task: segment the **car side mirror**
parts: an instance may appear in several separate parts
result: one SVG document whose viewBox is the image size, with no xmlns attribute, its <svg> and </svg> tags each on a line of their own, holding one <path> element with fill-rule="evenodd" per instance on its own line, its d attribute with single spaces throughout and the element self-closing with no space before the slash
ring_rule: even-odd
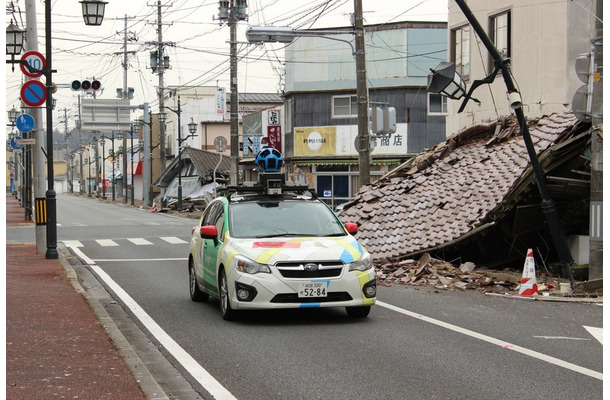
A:
<svg viewBox="0 0 610 400">
<path fill-rule="evenodd" d="M 218 236 L 218 232 L 216 226 L 212 225 L 207 225 L 209 226 L 202 226 L 200 229 L 200 234 L 201 238 L 214 240 L 214 243 L 217 244 Z"/>
<path fill-rule="evenodd" d="M 344 224 L 349 234 L 354 234 L 358 232 L 358 225 L 355 223 L 346 223 Z"/>
</svg>

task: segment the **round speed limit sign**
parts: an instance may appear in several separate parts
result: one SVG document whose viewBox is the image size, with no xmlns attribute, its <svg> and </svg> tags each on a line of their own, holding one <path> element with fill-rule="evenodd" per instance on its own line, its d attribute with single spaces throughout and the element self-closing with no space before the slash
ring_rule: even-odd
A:
<svg viewBox="0 0 610 400">
<path fill-rule="evenodd" d="M 46 60 L 42 54 L 36 51 L 29 51 L 24 53 L 20 60 L 25 61 L 29 64 L 28 65 L 37 70 L 42 72 L 30 72 L 26 66 L 22 64 L 20 64 L 21 71 L 27 76 L 31 78 L 35 78 L 39 77 L 43 75 L 42 71 L 46 66 Z"/>
</svg>

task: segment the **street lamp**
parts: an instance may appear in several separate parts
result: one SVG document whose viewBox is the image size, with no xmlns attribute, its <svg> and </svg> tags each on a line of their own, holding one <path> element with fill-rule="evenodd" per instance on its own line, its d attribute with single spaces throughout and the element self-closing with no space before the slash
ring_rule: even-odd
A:
<svg viewBox="0 0 610 400">
<path fill-rule="evenodd" d="M 296 30 L 289 27 L 249 26 L 246 31 L 246 36 L 249 42 L 270 42 L 291 43 L 295 37 L 308 36 L 341 41 L 349 44 L 356 62 L 356 84 L 358 111 L 358 116 L 357 120 L 358 130 L 356 145 L 359 156 L 359 171 L 360 187 L 370 183 L 370 138 L 368 124 L 368 97 L 367 88 L 364 31 L 362 13 L 362 0 L 354 0 L 354 29 L 320 30 Z M 355 46 L 349 41 L 325 35 L 326 34 L 332 35 L 339 34 L 353 34 L 355 38 Z M 231 148 L 233 152 L 233 142 Z"/>
<path fill-rule="evenodd" d="M 182 212 L 182 182 L 181 178 L 182 172 L 181 150 L 182 142 L 191 137 L 196 133 L 197 124 L 192 121 L 188 125 L 190 135 L 183 139 L 181 136 L 181 105 L 180 96 L 178 96 L 178 106 L 177 111 L 167 106 L 163 107 L 170 110 L 178 115 L 178 161 L 177 165 L 178 169 L 178 193 L 177 195 L 178 199 L 177 210 Z M 167 113 L 161 111 L 158 115 L 158 118 L 161 123 L 165 123 L 167 119 Z"/>
<path fill-rule="evenodd" d="M 25 30 L 19 29 L 12 21 L 6 29 L 6 53 L 11 56 L 12 69 L 14 72 L 14 56 L 21 54 L 23 47 Z"/>
<path fill-rule="evenodd" d="M 430 69 L 432 73 L 428 75 L 428 80 L 427 91 L 433 93 L 437 93 L 455 100 L 458 100 L 466 94 L 466 85 L 459 73 L 455 69 L 455 63 L 442 61 L 435 69 Z"/>
<path fill-rule="evenodd" d="M 103 19 L 105 10 L 105 6 L 108 2 L 96 0 L 83 0 L 83 1 L 78 2 L 82 4 L 82 12 L 85 24 L 89 26 L 98 26 L 102 24 Z"/>
<path fill-rule="evenodd" d="M 19 111 L 13 106 L 13 108 L 7 112 L 8 116 L 8 121 L 10 122 L 10 126 L 15 126 L 15 123 L 19 115 Z"/>
</svg>

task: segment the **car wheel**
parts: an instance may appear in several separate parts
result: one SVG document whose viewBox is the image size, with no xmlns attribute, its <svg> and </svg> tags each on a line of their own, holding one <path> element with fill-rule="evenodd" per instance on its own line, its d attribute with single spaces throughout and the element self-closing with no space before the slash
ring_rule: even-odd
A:
<svg viewBox="0 0 610 400">
<path fill-rule="evenodd" d="M 209 296 L 208 294 L 201 291 L 197 283 L 195 271 L 192 260 L 189 260 L 189 289 L 191 300 L 197 302 L 204 301 L 208 300 Z"/>
<path fill-rule="evenodd" d="M 357 307 L 346 307 L 346 309 L 348 316 L 355 318 L 362 318 L 367 317 L 370 312 L 371 307 L 369 306 L 361 306 Z"/>
<path fill-rule="evenodd" d="M 223 319 L 229 321 L 235 319 L 237 312 L 231 308 L 229 297 L 228 286 L 226 275 L 222 268 L 219 273 L 220 274 L 219 278 L 220 284 L 219 283 L 220 301 L 220 309 Z"/>
</svg>

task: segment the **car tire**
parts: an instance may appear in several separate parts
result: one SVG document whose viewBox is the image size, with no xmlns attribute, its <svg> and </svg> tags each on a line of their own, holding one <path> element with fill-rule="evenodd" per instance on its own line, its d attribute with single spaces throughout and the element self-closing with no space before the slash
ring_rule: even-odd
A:
<svg viewBox="0 0 610 400">
<path fill-rule="evenodd" d="M 189 259 L 189 287 L 190 297 L 192 301 L 196 302 L 207 301 L 209 297 L 209 295 L 200 290 L 196 278 L 195 270 L 193 265 L 193 261 Z"/>
<path fill-rule="evenodd" d="M 226 275 L 222 267 L 219 272 L 219 283 L 220 305 L 220 309 L 223 319 L 228 321 L 236 319 L 237 312 L 231 308 L 228 289 L 228 285 Z"/>
<path fill-rule="evenodd" d="M 355 318 L 364 318 L 368 316 L 370 312 L 371 306 L 359 306 L 357 307 L 346 307 L 346 309 L 348 316 Z"/>
</svg>

